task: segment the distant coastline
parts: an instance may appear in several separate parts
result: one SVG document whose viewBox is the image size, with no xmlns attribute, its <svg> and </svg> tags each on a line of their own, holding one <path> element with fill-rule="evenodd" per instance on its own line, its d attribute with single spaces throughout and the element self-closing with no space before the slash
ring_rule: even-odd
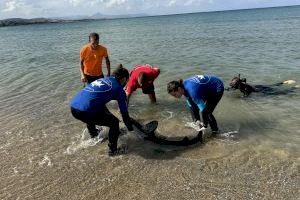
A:
<svg viewBox="0 0 300 200">
<path fill-rule="evenodd" d="M 155 17 L 159 16 L 178 15 L 188 14 L 205 13 L 212 13 L 223 12 L 240 11 L 245 10 L 266 9 L 275 8 L 292 7 L 296 7 L 300 6 L 300 5 L 295 5 L 291 6 L 285 6 L 273 7 L 251 8 L 246 9 L 226 10 L 209 11 L 201 12 L 185 13 L 171 14 L 153 15 L 143 14 L 139 14 L 117 15 L 104 15 L 100 13 L 97 13 L 91 16 L 79 16 L 56 18 L 34 18 L 30 19 L 18 18 L 12 18 L 0 20 L 0 27 L 11 26 L 27 25 L 36 24 L 57 23 L 79 22 L 80 21 L 92 21 L 96 20 L 115 19 L 133 18 L 146 17 Z"/>
<path fill-rule="evenodd" d="M 96 20 L 94 19 L 78 19 L 74 20 L 64 19 L 59 19 L 41 18 L 25 19 L 21 18 L 12 18 L 8 19 L 0 20 L 0 27 L 11 26 L 27 25 L 38 24 L 55 23 L 76 22 L 74 21 L 85 21 Z"/>
<path fill-rule="evenodd" d="M 34 18 L 30 19 L 18 18 L 10 18 L 8 19 L 0 20 L 0 27 L 26 25 L 37 24 L 56 23 L 76 22 L 81 21 L 90 21 L 97 20 L 112 19 L 131 18 L 141 17 L 145 17 L 148 15 L 144 14 L 140 14 L 122 15 L 103 15 L 99 13 L 96 13 L 95 15 L 89 16 L 74 17 L 56 18 Z"/>
</svg>

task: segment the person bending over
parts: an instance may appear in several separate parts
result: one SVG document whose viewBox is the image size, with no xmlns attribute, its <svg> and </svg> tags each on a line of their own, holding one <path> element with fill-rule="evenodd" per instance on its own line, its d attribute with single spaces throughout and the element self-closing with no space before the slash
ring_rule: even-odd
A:
<svg viewBox="0 0 300 200">
<path fill-rule="evenodd" d="M 138 65 L 131 71 L 128 83 L 126 89 L 127 103 L 129 103 L 129 100 L 131 95 L 137 88 L 141 88 L 144 94 L 148 94 L 149 97 L 151 102 L 154 103 L 156 102 L 156 98 L 154 89 L 154 85 L 153 83 L 160 73 L 160 69 L 156 67 L 153 67 L 149 65 Z"/>
<path fill-rule="evenodd" d="M 224 88 L 223 82 L 217 77 L 212 75 L 195 75 L 185 80 L 173 81 L 169 82 L 167 86 L 168 93 L 176 98 L 181 98 L 182 94 L 186 97 L 187 103 L 189 107 L 194 121 L 200 121 L 199 109 L 202 115 L 203 124 L 199 123 L 200 130 L 204 130 L 209 124 L 211 128 L 213 134 L 218 134 L 219 130 L 216 119 L 213 114 L 215 108 L 222 97 L 223 96 Z"/>
<path fill-rule="evenodd" d="M 127 69 L 123 68 L 123 66 L 119 65 L 111 77 L 101 78 L 96 80 L 89 84 L 83 89 L 77 93 L 70 103 L 71 111 L 72 115 L 77 119 L 85 123 L 90 134 L 92 138 L 98 136 L 96 125 L 105 126 L 110 127 L 108 136 L 109 144 L 108 142 L 109 152 L 108 152 L 110 156 L 116 155 L 120 151 L 117 147 L 118 138 L 120 133 L 119 126 L 119 121 L 107 108 L 105 104 L 112 100 L 117 100 L 119 107 L 123 120 L 129 131 L 133 131 L 132 123 L 129 116 L 126 103 L 126 95 L 123 89 L 127 82 L 129 77 L 129 73 Z"/>
</svg>

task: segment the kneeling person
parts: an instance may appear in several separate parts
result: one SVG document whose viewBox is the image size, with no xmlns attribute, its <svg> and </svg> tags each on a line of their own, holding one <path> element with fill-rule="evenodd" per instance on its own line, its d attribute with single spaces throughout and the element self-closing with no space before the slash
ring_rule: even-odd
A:
<svg viewBox="0 0 300 200">
<path fill-rule="evenodd" d="M 109 136 L 109 155 L 115 155 L 118 151 L 117 146 L 118 138 L 120 133 L 119 126 L 119 121 L 117 117 L 110 113 L 105 104 L 112 100 L 117 100 L 119 107 L 123 120 L 129 131 L 133 130 L 132 124 L 128 112 L 126 102 L 126 95 L 123 89 L 127 82 L 129 77 L 129 73 L 127 69 L 123 68 L 120 64 L 117 69 L 113 73 L 112 77 L 101 78 L 96 80 L 90 84 L 87 85 L 84 89 L 77 93 L 70 103 L 71 111 L 73 116 L 77 119 L 87 124 L 87 128 L 92 138 L 98 136 L 96 125 L 107 126 L 110 128 L 108 138 Z"/>
</svg>

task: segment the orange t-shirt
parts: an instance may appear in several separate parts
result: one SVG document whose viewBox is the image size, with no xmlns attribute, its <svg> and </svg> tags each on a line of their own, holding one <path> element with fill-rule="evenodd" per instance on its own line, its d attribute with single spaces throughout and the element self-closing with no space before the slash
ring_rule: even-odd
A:
<svg viewBox="0 0 300 200">
<path fill-rule="evenodd" d="M 86 74 L 92 76 L 100 76 L 103 74 L 102 69 L 102 63 L 103 57 L 107 57 L 108 56 L 107 49 L 104 47 L 100 45 L 95 49 L 94 50 L 91 46 L 91 44 L 86 44 L 88 45 L 83 46 L 80 51 L 80 58 L 81 62 L 83 59 L 84 70 L 84 74 Z"/>
</svg>

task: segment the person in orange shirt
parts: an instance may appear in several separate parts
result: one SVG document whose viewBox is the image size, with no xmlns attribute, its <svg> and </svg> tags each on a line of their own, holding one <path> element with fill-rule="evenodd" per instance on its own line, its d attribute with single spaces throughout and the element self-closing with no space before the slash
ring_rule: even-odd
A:
<svg viewBox="0 0 300 200">
<path fill-rule="evenodd" d="M 80 51 L 80 65 L 81 81 L 84 82 L 90 83 L 100 78 L 104 77 L 102 69 L 102 63 L 103 57 L 104 57 L 106 61 L 107 71 L 107 76 L 110 76 L 110 62 L 107 51 L 106 47 L 99 45 L 99 35 L 96 33 L 90 33 L 89 38 L 89 43 L 83 46 Z"/>
</svg>

